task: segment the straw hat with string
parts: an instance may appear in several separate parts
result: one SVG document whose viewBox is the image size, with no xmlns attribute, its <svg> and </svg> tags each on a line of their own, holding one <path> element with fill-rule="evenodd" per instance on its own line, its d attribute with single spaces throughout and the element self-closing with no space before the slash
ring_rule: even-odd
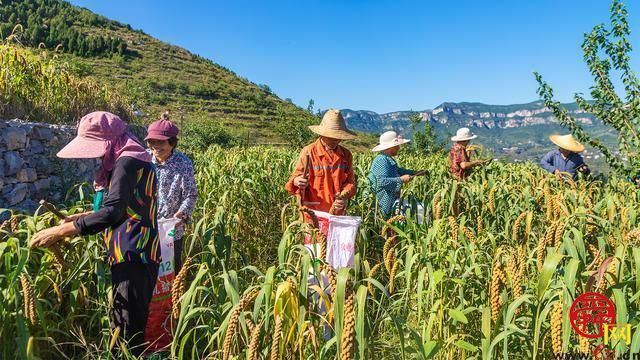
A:
<svg viewBox="0 0 640 360">
<path fill-rule="evenodd" d="M 548 138 L 556 145 L 561 148 L 572 152 L 577 153 L 584 151 L 585 149 L 584 145 L 575 140 L 571 134 L 565 135 L 552 135 Z"/>
<path fill-rule="evenodd" d="M 309 129 L 316 134 L 329 138 L 344 140 L 348 140 L 356 138 L 357 135 L 346 127 L 345 121 L 339 110 L 335 109 L 329 109 L 324 115 L 320 124 L 321 125 L 313 125 L 309 126 Z"/>
</svg>

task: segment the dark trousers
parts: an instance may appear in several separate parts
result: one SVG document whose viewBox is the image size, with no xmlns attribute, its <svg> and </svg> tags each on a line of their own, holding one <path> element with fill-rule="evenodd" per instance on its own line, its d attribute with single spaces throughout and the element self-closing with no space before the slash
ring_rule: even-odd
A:
<svg viewBox="0 0 640 360">
<path fill-rule="evenodd" d="M 174 242 L 174 267 L 175 277 L 179 273 L 182 267 L 182 257 L 183 239 L 175 239 Z"/>
<path fill-rule="evenodd" d="M 125 262 L 111 266 L 112 280 L 113 302 L 111 314 L 111 323 L 112 328 L 120 327 L 120 337 L 127 342 L 127 346 L 131 353 L 138 356 L 144 351 L 144 336 L 149 310 L 149 306 L 153 293 L 158 273 L 158 264 L 154 263 L 143 264 L 143 263 Z"/>
</svg>

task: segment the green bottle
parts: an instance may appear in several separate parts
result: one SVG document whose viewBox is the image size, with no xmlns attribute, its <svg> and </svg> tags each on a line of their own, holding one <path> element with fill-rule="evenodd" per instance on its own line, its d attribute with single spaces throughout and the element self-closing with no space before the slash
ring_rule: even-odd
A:
<svg viewBox="0 0 640 360">
<path fill-rule="evenodd" d="M 104 196 L 104 190 L 100 190 L 95 192 L 93 200 L 93 211 L 96 212 L 102 207 L 103 200 Z"/>
</svg>

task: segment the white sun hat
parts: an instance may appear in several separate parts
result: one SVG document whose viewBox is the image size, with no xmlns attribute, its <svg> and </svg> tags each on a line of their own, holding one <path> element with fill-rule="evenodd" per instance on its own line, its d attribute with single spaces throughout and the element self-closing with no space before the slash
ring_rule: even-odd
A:
<svg viewBox="0 0 640 360">
<path fill-rule="evenodd" d="M 410 139 L 403 139 L 402 135 L 398 135 L 395 131 L 387 131 L 380 136 L 379 140 L 379 144 L 371 150 L 375 152 L 381 151 L 397 146 L 410 142 Z"/>
<path fill-rule="evenodd" d="M 471 140 L 477 138 L 477 135 L 473 134 L 470 130 L 469 128 L 464 127 L 459 129 L 458 129 L 455 136 L 450 139 L 453 141 L 462 141 Z"/>
</svg>

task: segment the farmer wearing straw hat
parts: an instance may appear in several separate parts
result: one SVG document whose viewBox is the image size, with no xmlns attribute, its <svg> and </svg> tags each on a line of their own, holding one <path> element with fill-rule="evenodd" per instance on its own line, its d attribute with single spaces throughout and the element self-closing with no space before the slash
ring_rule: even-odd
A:
<svg viewBox="0 0 640 360">
<path fill-rule="evenodd" d="M 405 139 L 394 131 L 388 131 L 380 135 L 379 144 L 371 150 L 375 152 L 380 152 L 373 161 L 368 177 L 372 190 L 376 195 L 377 206 L 385 219 L 390 217 L 395 203 L 400 199 L 400 191 L 402 184 L 410 182 L 414 176 L 424 175 L 424 171 L 418 171 L 410 170 L 399 167 L 393 158 L 400 151 L 400 146 L 409 142 L 411 140 Z"/>
<path fill-rule="evenodd" d="M 590 170 L 584 162 L 582 156 L 577 154 L 585 150 L 583 145 L 574 139 L 570 133 L 566 135 L 552 135 L 548 138 L 559 148 L 551 151 L 544 156 L 540 163 L 541 166 L 550 173 L 560 177 L 563 173 L 567 173 L 571 175 L 573 179 L 577 179 L 578 173 L 589 174 Z"/>
<path fill-rule="evenodd" d="M 290 194 L 300 196 L 301 205 L 316 210 L 342 215 L 345 210 L 346 200 L 354 196 L 356 192 L 355 178 L 352 166 L 352 153 L 339 144 L 344 140 L 354 139 L 357 135 L 348 129 L 344 119 L 338 109 L 331 109 L 324 114 L 320 125 L 309 126 L 309 130 L 321 136 L 318 140 L 302 149 L 296 166 L 285 188 Z"/>
<path fill-rule="evenodd" d="M 471 140 L 477 138 L 477 136 L 471 132 L 469 128 L 464 127 L 457 130 L 456 135 L 450 139 L 455 142 L 451 148 L 449 156 L 450 172 L 452 176 L 459 180 L 463 180 L 467 178 L 469 174 L 474 167 L 483 166 L 490 162 L 492 160 L 475 160 L 471 161 L 467 152 L 466 148 Z"/>
</svg>

